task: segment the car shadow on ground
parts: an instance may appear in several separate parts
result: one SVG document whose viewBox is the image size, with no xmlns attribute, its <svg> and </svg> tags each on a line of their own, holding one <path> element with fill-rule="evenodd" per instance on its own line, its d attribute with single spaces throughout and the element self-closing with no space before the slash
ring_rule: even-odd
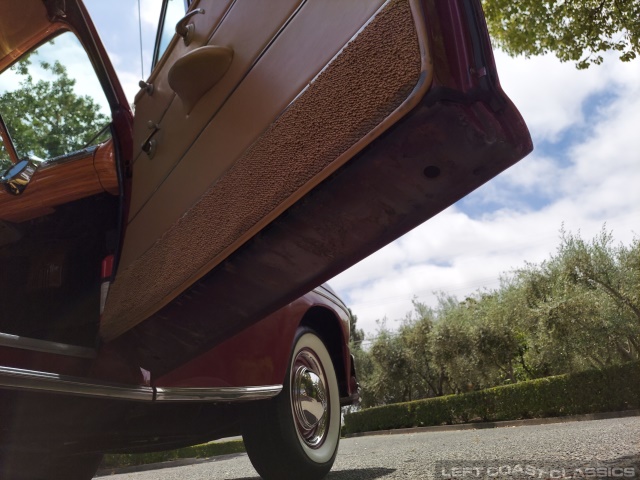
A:
<svg viewBox="0 0 640 480">
<path fill-rule="evenodd" d="M 372 480 L 384 477 L 396 471 L 395 469 L 385 468 L 363 468 L 361 469 L 352 469 L 337 471 L 332 471 L 327 475 L 326 480 Z M 261 477 L 246 477 L 234 479 L 232 480 L 261 480 Z"/>
<path fill-rule="evenodd" d="M 618 457 L 614 459 L 601 462 L 604 466 L 613 467 L 635 467 L 635 477 L 640 476 L 640 454 L 636 454 L 638 455 L 633 455 Z"/>
<path fill-rule="evenodd" d="M 396 471 L 396 469 L 384 468 L 363 468 L 361 469 L 353 469 L 338 471 L 333 471 L 325 478 L 328 480 L 369 480 L 384 477 Z"/>
</svg>

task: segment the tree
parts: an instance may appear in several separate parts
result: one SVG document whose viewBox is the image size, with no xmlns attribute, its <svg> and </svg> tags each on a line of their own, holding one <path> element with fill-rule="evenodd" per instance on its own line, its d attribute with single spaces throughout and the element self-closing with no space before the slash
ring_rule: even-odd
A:
<svg viewBox="0 0 640 480">
<path fill-rule="evenodd" d="M 494 290 L 475 292 L 462 301 L 440 292 L 437 306 L 432 308 L 413 299 L 414 310 L 407 314 L 396 331 L 389 330 L 383 319 L 369 349 L 354 350 L 365 407 L 476 390 L 515 382 L 595 368 L 602 368 L 640 359 L 640 239 L 636 238 L 628 245 L 614 245 L 612 234 L 604 229 L 591 241 L 584 241 L 580 236 L 561 231 L 561 243 L 556 253 L 539 264 L 531 263 L 502 277 L 500 287 Z"/>
<path fill-rule="evenodd" d="M 349 307 L 348 309 L 350 320 L 350 346 L 351 350 L 360 349 L 365 337 L 364 329 L 357 329 L 357 317 Z"/>
<path fill-rule="evenodd" d="M 591 64 L 600 64 L 603 60 L 602 52 L 617 51 L 621 61 L 632 61 L 640 52 L 640 2 L 632 0 L 482 0 L 489 30 L 494 41 L 509 54 L 530 56 L 552 52 L 562 61 L 576 62 L 577 69 L 587 69 Z"/>
<path fill-rule="evenodd" d="M 619 353 L 631 361 L 640 350 L 640 339 L 637 332 L 640 327 L 640 238 L 635 238 L 629 247 L 613 244 L 613 235 L 604 228 L 590 243 L 585 241 L 577 235 L 562 232 L 562 241 L 559 252 L 563 259 L 563 270 L 569 282 L 600 298 L 601 310 L 606 308 L 608 321 L 611 325 L 611 329 L 615 329 L 616 347 Z"/>
<path fill-rule="evenodd" d="M 443 364 L 437 362 L 435 356 L 435 341 L 434 328 L 437 321 L 437 314 L 435 310 L 414 298 L 412 302 L 414 309 L 412 313 L 408 314 L 401 329 L 401 333 L 405 340 L 408 350 L 411 369 L 415 376 L 414 381 L 416 385 L 414 391 L 422 397 L 432 397 L 444 395 L 447 387 L 448 378 Z"/>
<path fill-rule="evenodd" d="M 17 89 L 0 94 L 0 111 L 18 152 L 22 155 L 33 155 L 46 159 L 72 152 L 83 148 L 109 121 L 108 117 L 100 112 L 100 107 L 91 97 L 77 95 L 74 90 L 76 81 L 68 75 L 66 68 L 58 61 L 51 63 L 42 60 L 39 65 L 52 79 L 35 81 L 30 70 L 31 61 L 28 56 L 11 68 L 22 78 Z M 0 148 L 0 163 L 7 165 L 8 157 L 7 152 Z"/>
<path fill-rule="evenodd" d="M 8 154 L 5 149 L 2 139 L 0 137 L 0 174 L 1 174 L 12 165 L 11 161 Z"/>
<path fill-rule="evenodd" d="M 589 288 L 598 289 L 610 297 L 635 317 L 635 321 L 640 323 L 640 261 L 637 257 L 640 252 L 640 239 L 636 238 L 628 249 L 625 245 L 613 246 L 613 235 L 604 228 L 591 242 L 586 242 L 578 236 L 568 233 L 562 232 L 562 241 L 559 254 L 565 259 L 565 271 L 569 279 L 574 283 L 583 285 Z"/>
<path fill-rule="evenodd" d="M 640 339 L 640 318 L 638 314 L 638 301 L 640 285 L 640 248 L 638 240 L 634 240 L 630 247 L 613 245 L 611 234 L 604 230 L 590 242 L 583 241 L 579 236 L 562 231 L 562 241 L 557 253 L 540 265 L 530 264 L 515 273 L 515 283 L 526 308 L 521 315 L 521 324 L 527 335 L 527 351 L 525 355 L 529 371 L 536 376 L 550 375 L 596 367 L 601 367 L 638 359 Z"/>
</svg>

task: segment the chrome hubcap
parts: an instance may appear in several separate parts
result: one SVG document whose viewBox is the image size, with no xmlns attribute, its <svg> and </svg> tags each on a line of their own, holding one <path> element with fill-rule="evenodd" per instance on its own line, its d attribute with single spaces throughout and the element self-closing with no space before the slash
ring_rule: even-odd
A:
<svg viewBox="0 0 640 480">
<path fill-rule="evenodd" d="M 318 359 L 312 351 L 304 349 L 297 354 L 292 367 L 292 376 L 291 395 L 293 414 L 298 433 L 302 440 L 311 448 L 318 448 L 323 444 L 328 428 L 328 417 L 329 402 L 325 376 Z"/>
</svg>

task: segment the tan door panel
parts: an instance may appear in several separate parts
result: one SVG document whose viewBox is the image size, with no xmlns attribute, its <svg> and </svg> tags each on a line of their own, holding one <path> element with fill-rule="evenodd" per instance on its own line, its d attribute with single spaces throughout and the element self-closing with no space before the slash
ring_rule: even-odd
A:
<svg viewBox="0 0 640 480">
<path fill-rule="evenodd" d="M 109 341 L 147 318 L 211 269 L 224 268 L 219 264 L 262 230 L 267 236 L 269 223 L 411 109 L 432 83 L 421 11 L 407 0 L 389 0 L 369 22 L 365 21 L 351 41 L 333 57 L 329 56 L 319 75 L 314 76 L 305 61 L 316 54 L 314 47 L 325 50 L 333 44 L 332 30 L 317 22 L 314 29 L 306 20 L 295 25 L 300 17 L 296 16 L 256 65 L 146 205 L 128 227 L 124 258 L 111 288 L 101 325 L 101 336 Z M 324 245 L 307 241 L 297 246 L 296 232 L 290 231 L 292 248 L 323 256 Z M 262 252 L 261 262 L 280 266 L 292 260 L 281 252 L 272 255 L 269 250 Z M 345 15 L 344 7 L 335 17 L 326 16 L 332 27 Z M 308 0 L 297 14 L 302 14 L 311 5 L 322 4 Z M 287 98 L 285 89 L 273 86 L 291 85 L 291 101 Z M 305 27 L 308 41 L 302 40 Z M 245 306 L 231 307 L 241 311 Z"/>
<path fill-rule="evenodd" d="M 214 2 L 195 2 L 190 10 L 200 8 L 204 9 L 204 14 L 196 14 L 190 18 L 189 23 L 193 24 L 194 28 L 190 44 L 186 45 L 181 37 L 175 35 L 147 81 L 152 87 L 152 94 L 147 93 L 144 89 L 139 92 L 135 99 L 134 146 L 134 164 L 141 156 L 147 157 L 141 150 L 141 146 L 153 131 L 149 126 L 160 122 L 175 95 L 168 83 L 167 74 L 172 64 L 187 53 L 206 44 L 228 10 L 233 0 L 223 0 Z"/>
<path fill-rule="evenodd" d="M 291 102 L 375 13 L 384 0 L 353 0 L 347 3 L 340 0 L 306 2 L 292 20 L 264 54 L 180 161 L 138 212 L 130 220 L 120 266 L 125 268 L 154 244 L 187 209 L 197 201 L 210 185 L 216 182 L 269 126 Z M 135 185 L 131 212 L 140 207 L 141 199 Z M 161 149 L 175 147 L 164 137 L 159 137 L 158 156 Z M 148 176 L 136 170 L 133 178 L 140 182 Z M 171 128 L 183 128 L 178 122 L 172 123 Z M 174 153 L 168 161 L 175 161 Z M 162 135 L 169 135 L 166 128 Z M 175 101 L 170 110 L 174 112 Z M 170 125 L 164 119 L 163 124 Z"/>
<path fill-rule="evenodd" d="M 233 50 L 233 58 L 230 68 L 218 83 L 196 103 L 191 112 L 187 115 L 180 99 L 175 98 L 164 117 L 159 123 L 160 129 L 155 135 L 157 149 L 152 159 L 143 155 L 141 160 L 134 165 L 134 186 L 131 199 L 129 217 L 131 221 L 149 198 L 166 178 L 208 123 L 233 92 L 255 62 L 274 37 L 300 5 L 303 0 L 273 0 L 269 2 L 255 2 L 255 0 L 237 0 L 223 22 L 210 40 L 209 44 L 228 47 Z"/>
</svg>

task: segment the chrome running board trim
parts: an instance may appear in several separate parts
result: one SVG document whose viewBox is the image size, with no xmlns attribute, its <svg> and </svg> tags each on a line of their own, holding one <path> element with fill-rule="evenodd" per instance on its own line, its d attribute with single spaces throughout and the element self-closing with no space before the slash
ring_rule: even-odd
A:
<svg viewBox="0 0 640 480">
<path fill-rule="evenodd" d="M 162 387 L 134 386 L 96 381 L 82 378 L 8 367 L 0 367 L 0 388 L 7 388 L 17 390 L 63 394 L 116 400 L 176 402 L 233 402 L 259 400 L 272 398 L 281 392 L 283 385 L 236 387 L 215 387 L 207 388 L 193 387 Z"/>
<path fill-rule="evenodd" d="M 260 400 L 272 398 L 280 393 L 283 387 L 282 385 L 271 385 L 267 386 L 229 387 L 194 388 L 184 387 L 156 387 L 156 401 L 169 402 L 190 402 L 194 401 L 207 402 L 230 402 Z"/>
<path fill-rule="evenodd" d="M 0 367 L 0 386 L 20 390 L 45 392 L 119 400 L 152 401 L 154 393 L 152 387 L 126 385 L 93 381 L 77 377 L 67 376 L 44 372 L 5 367 Z"/>
<path fill-rule="evenodd" d="M 68 344 L 49 341 L 27 337 L 4 333 L 0 333 L 0 346 L 41 352 L 74 357 L 87 358 L 91 359 L 96 358 L 97 354 L 96 350 L 91 348 Z"/>
</svg>

